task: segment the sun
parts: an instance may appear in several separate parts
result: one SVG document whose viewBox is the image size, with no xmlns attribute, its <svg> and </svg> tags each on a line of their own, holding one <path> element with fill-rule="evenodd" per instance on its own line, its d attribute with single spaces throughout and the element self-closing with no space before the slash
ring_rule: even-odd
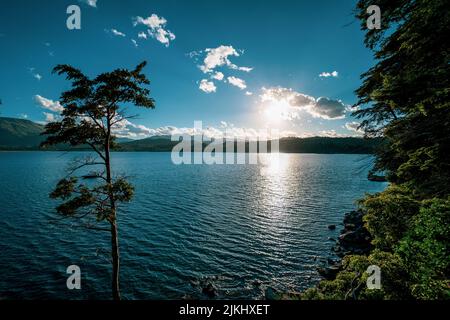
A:
<svg viewBox="0 0 450 320">
<path fill-rule="evenodd" d="M 287 118 L 289 113 L 289 105 L 286 101 L 282 100 L 279 100 L 275 101 L 271 101 L 263 106 L 263 114 L 266 121 L 270 123 L 278 123 Z"/>
</svg>

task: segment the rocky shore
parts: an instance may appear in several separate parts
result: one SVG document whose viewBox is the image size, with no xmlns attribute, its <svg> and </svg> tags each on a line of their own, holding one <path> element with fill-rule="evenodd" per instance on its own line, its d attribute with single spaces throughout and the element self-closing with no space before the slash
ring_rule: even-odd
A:
<svg viewBox="0 0 450 320">
<path fill-rule="evenodd" d="M 371 249 L 371 238 L 369 233 L 364 226 L 363 217 L 363 212 L 360 210 L 359 210 L 346 213 L 343 221 L 344 227 L 334 245 L 331 249 L 339 259 L 333 259 L 329 258 L 326 265 L 317 268 L 318 273 L 325 279 L 329 280 L 333 280 L 338 272 L 341 270 L 341 258 L 347 255 L 356 254 L 360 255 L 369 253 Z M 335 230 L 335 226 L 331 225 L 327 227 L 331 230 Z"/>
</svg>

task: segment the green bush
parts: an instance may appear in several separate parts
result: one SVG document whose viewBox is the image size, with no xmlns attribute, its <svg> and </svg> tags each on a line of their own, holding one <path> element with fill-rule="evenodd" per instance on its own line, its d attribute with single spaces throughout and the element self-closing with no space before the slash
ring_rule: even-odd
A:
<svg viewBox="0 0 450 320">
<path fill-rule="evenodd" d="M 450 268 L 450 260 L 448 254 L 450 251 L 450 201 L 441 199 L 433 199 L 424 202 L 418 215 L 414 217 L 412 227 L 405 237 L 400 243 L 397 250 L 405 263 L 407 269 L 411 279 L 410 289 L 413 296 L 418 299 L 450 299 L 450 281 L 448 276 Z"/>
<path fill-rule="evenodd" d="M 367 230 L 373 235 L 373 245 L 381 250 L 392 251 L 399 241 L 410 227 L 412 221 L 412 217 L 417 214 L 420 203 L 413 199 L 409 191 L 401 187 L 392 185 L 384 191 L 374 195 L 367 195 L 364 199 L 360 201 L 360 205 L 366 213 L 364 219 Z"/>
</svg>

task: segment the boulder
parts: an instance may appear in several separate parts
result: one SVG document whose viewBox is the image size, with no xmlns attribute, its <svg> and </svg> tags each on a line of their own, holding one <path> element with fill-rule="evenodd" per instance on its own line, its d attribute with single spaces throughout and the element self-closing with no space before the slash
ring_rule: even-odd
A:
<svg viewBox="0 0 450 320">
<path fill-rule="evenodd" d="M 202 293 L 204 294 L 210 298 L 212 298 L 216 297 L 218 293 L 217 294 L 217 289 L 215 287 L 212 283 L 208 283 L 204 288 L 203 286 Z"/>
</svg>

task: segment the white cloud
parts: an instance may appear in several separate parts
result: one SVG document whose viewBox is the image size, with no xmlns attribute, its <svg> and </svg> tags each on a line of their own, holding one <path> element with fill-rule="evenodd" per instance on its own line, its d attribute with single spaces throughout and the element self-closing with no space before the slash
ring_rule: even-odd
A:
<svg viewBox="0 0 450 320">
<path fill-rule="evenodd" d="M 114 134 L 115 135 L 119 137 L 136 138 L 143 138 L 154 135 L 154 130 L 142 125 L 135 124 L 126 119 L 123 119 L 123 120 L 117 123 L 113 126 L 112 130 Z"/>
<path fill-rule="evenodd" d="M 221 72 L 215 72 L 213 76 L 212 74 L 212 78 L 217 80 L 222 81 L 224 78 L 224 74 Z"/>
<path fill-rule="evenodd" d="M 28 117 L 28 114 L 22 113 L 18 115 L 20 116 L 18 117 L 25 119 L 29 118 Z"/>
<path fill-rule="evenodd" d="M 202 58 L 201 62 L 198 66 L 201 71 L 206 74 L 210 74 L 211 79 L 222 81 L 226 78 L 223 72 L 216 70 L 219 68 L 225 67 L 229 69 L 234 70 L 249 72 L 254 69 L 250 67 L 242 67 L 238 66 L 231 61 L 231 57 L 238 57 L 245 51 L 241 50 L 237 50 L 230 45 L 221 45 L 215 48 L 208 48 L 204 50 L 189 52 L 187 55 L 197 63 Z M 229 76 L 225 81 L 243 90 L 247 87 L 245 80 L 239 78 L 234 76 Z"/>
<path fill-rule="evenodd" d="M 246 88 L 247 88 L 246 82 L 243 80 L 239 78 L 232 76 L 230 77 L 227 78 L 227 79 L 230 84 L 239 88 L 242 90 Z"/>
<path fill-rule="evenodd" d="M 149 34 L 157 40 L 163 44 L 167 47 L 169 46 L 170 42 L 171 41 L 172 41 L 176 38 L 174 34 L 171 32 L 161 28 L 156 29 L 158 30 L 153 31 L 149 30 Z"/>
<path fill-rule="evenodd" d="M 55 112 L 62 112 L 64 109 L 62 105 L 61 105 L 59 101 L 54 101 L 50 99 L 45 98 L 39 95 L 35 95 L 34 98 L 35 102 L 41 106 L 42 108 Z"/>
<path fill-rule="evenodd" d="M 56 121 L 55 120 L 55 115 L 52 113 L 43 112 L 43 113 L 45 116 L 45 122 L 47 123 Z"/>
<path fill-rule="evenodd" d="M 135 45 L 133 46 L 138 47 L 137 41 L 135 39 L 131 39 L 131 42 Z"/>
<path fill-rule="evenodd" d="M 159 17 L 157 14 L 153 14 L 146 18 L 140 16 L 134 17 L 134 26 L 140 25 L 144 25 L 148 27 L 147 31 L 149 35 L 165 45 L 167 48 L 171 41 L 175 40 L 176 36 L 171 31 L 166 29 L 167 20 L 163 17 Z M 140 32 L 138 36 L 143 38 L 147 38 L 146 37 L 145 33 Z"/>
<path fill-rule="evenodd" d="M 359 129 L 360 123 L 356 122 L 349 122 L 345 124 L 345 128 L 350 131 L 352 131 L 356 133 L 361 134 L 363 133 L 363 130 Z"/>
<path fill-rule="evenodd" d="M 200 81 L 199 89 L 207 93 L 209 93 L 216 92 L 216 88 L 217 89 L 214 83 L 214 82 L 204 79 Z"/>
<path fill-rule="evenodd" d="M 338 77 L 338 72 L 336 71 L 332 71 L 334 72 L 329 73 L 331 72 L 323 72 L 319 74 L 319 77 L 326 77 L 324 78 L 333 77 Z"/>
<path fill-rule="evenodd" d="M 118 137 L 122 138 L 141 139 L 156 136 L 189 135 L 202 134 L 207 138 L 229 138 L 255 140 L 259 139 L 261 140 L 274 138 L 273 134 L 277 134 L 275 132 L 271 132 L 264 129 L 261 130 L 252 128 L 236 127 L 231 123 L 220 121 L 219 127 L 209 126 L 203 127 L 200 131 L 199 129 L 187 127 L 163 126 L 155 128 L 150 128 L 143 125 L 136 124 L 124 119 L 115 125 L 112 132 Z M 325 130 L 321 131 L 316 134 L 306 132 L 300 133 L 289 130 L 282 130 L 278 132 L 277 137 L 311 137 L 315 136 L 340 137 L 345 137 L 352 136 L 337 133 L 335 130 Z"/>
<path fill-rule="evenodd" d="M 260 97 L 262 102 L 281 102 L 297 110 L 297 111 L 304 110 L 314 117 L 330 120 L 333 119 L 343 119 L 347 110 L 347 106 L 343 104 L 341 100 L 333 100 L 325 97 L 321 97 L 317 99 L 311 96 L 297 92 L 289 88 L 278 87 L 266 88 L 263 87 Z M 297 118 L 298 115 L 292 114 L 292 118 Z M 290 113 L 295 111 L 292 110 Z"/>
<path fill-rule="evenodd" d="M 147 34 L 144 32 L 139 32 L 138 35 L 139 38 L 147 39 Z"/>
<path fill-rule="evenodd" d="M 254 69 L 253 68 L 249 67 L 239 67 L 233 64 L 231 64 L 230 67 L 232 69 L 246 72 L 250 72 Z"/>
<path fill-rule="evenodd" d="M 253 92 L 247 91 L 246 90 L 245 95 L 250 96 L 254 95 L 253 94 Z"/>
<path fill-rule="evenodd" d="M 196 56 L 202 53 L 207 53 L 200 68 L 204 73 L 210 73 L 214 71 L 218 67 L 226 66 L 231 69 L 240 71 L 249 72 L 254 69 L 250 67 L 240 67 L 234 64 L 230 61 L 230 57 L 239 57 L 240 55 L 236 49 L 231 46 L 222 45 L 216 48 L 208 48 L 203 51 L 198 52 L 194 52 Z"/>
<path fill-rule="evenodd" d="M 213 71 L 216 67 L 225 66 L 223 65 L 231 66 L 232 64 L 228 57 L 233 56 L 239 56 L 239 53 L 231 46 L 222 45 L 216 48 L 209 48 L 205 49 L 206 54 L 207 53 L 202 66 L 199 67 L 204 73 L 208 73 Z"/>
<path fill-rule="evenodd" d="M 29 67 L 28 70 L 31 75 L 36 79 L 39 81 L 42 79 L 42 75 L 34 71 L 37 69 L 33 67 Z"/>
<path fill-rule="evenodd" d="M 113 35 L 123 37 L 127 36 L 125 34 L 121 32 L 116 29 L 112 29 L 110 30 Z"/>
<path fill-rule="evenodd" d="M 348 137 L 348 135 L 340 134 L 335 131 L 337 130 L 322 130 L 324 131 L 319 131 L 319 136 L 330 137 L 334 138 L 341 137 Z"/>
<path fill-rule="evenodd" d="M 333 119 L 341 119 L 345 118 L 346 106 L 339 100 L 333 100 L 325 97 L 321 97 L 316 100 L 316 102 L 309 110 L 310 114 L 311 114 L 315 117 L 326 119 L 328 120 Z"/>
</svg>

